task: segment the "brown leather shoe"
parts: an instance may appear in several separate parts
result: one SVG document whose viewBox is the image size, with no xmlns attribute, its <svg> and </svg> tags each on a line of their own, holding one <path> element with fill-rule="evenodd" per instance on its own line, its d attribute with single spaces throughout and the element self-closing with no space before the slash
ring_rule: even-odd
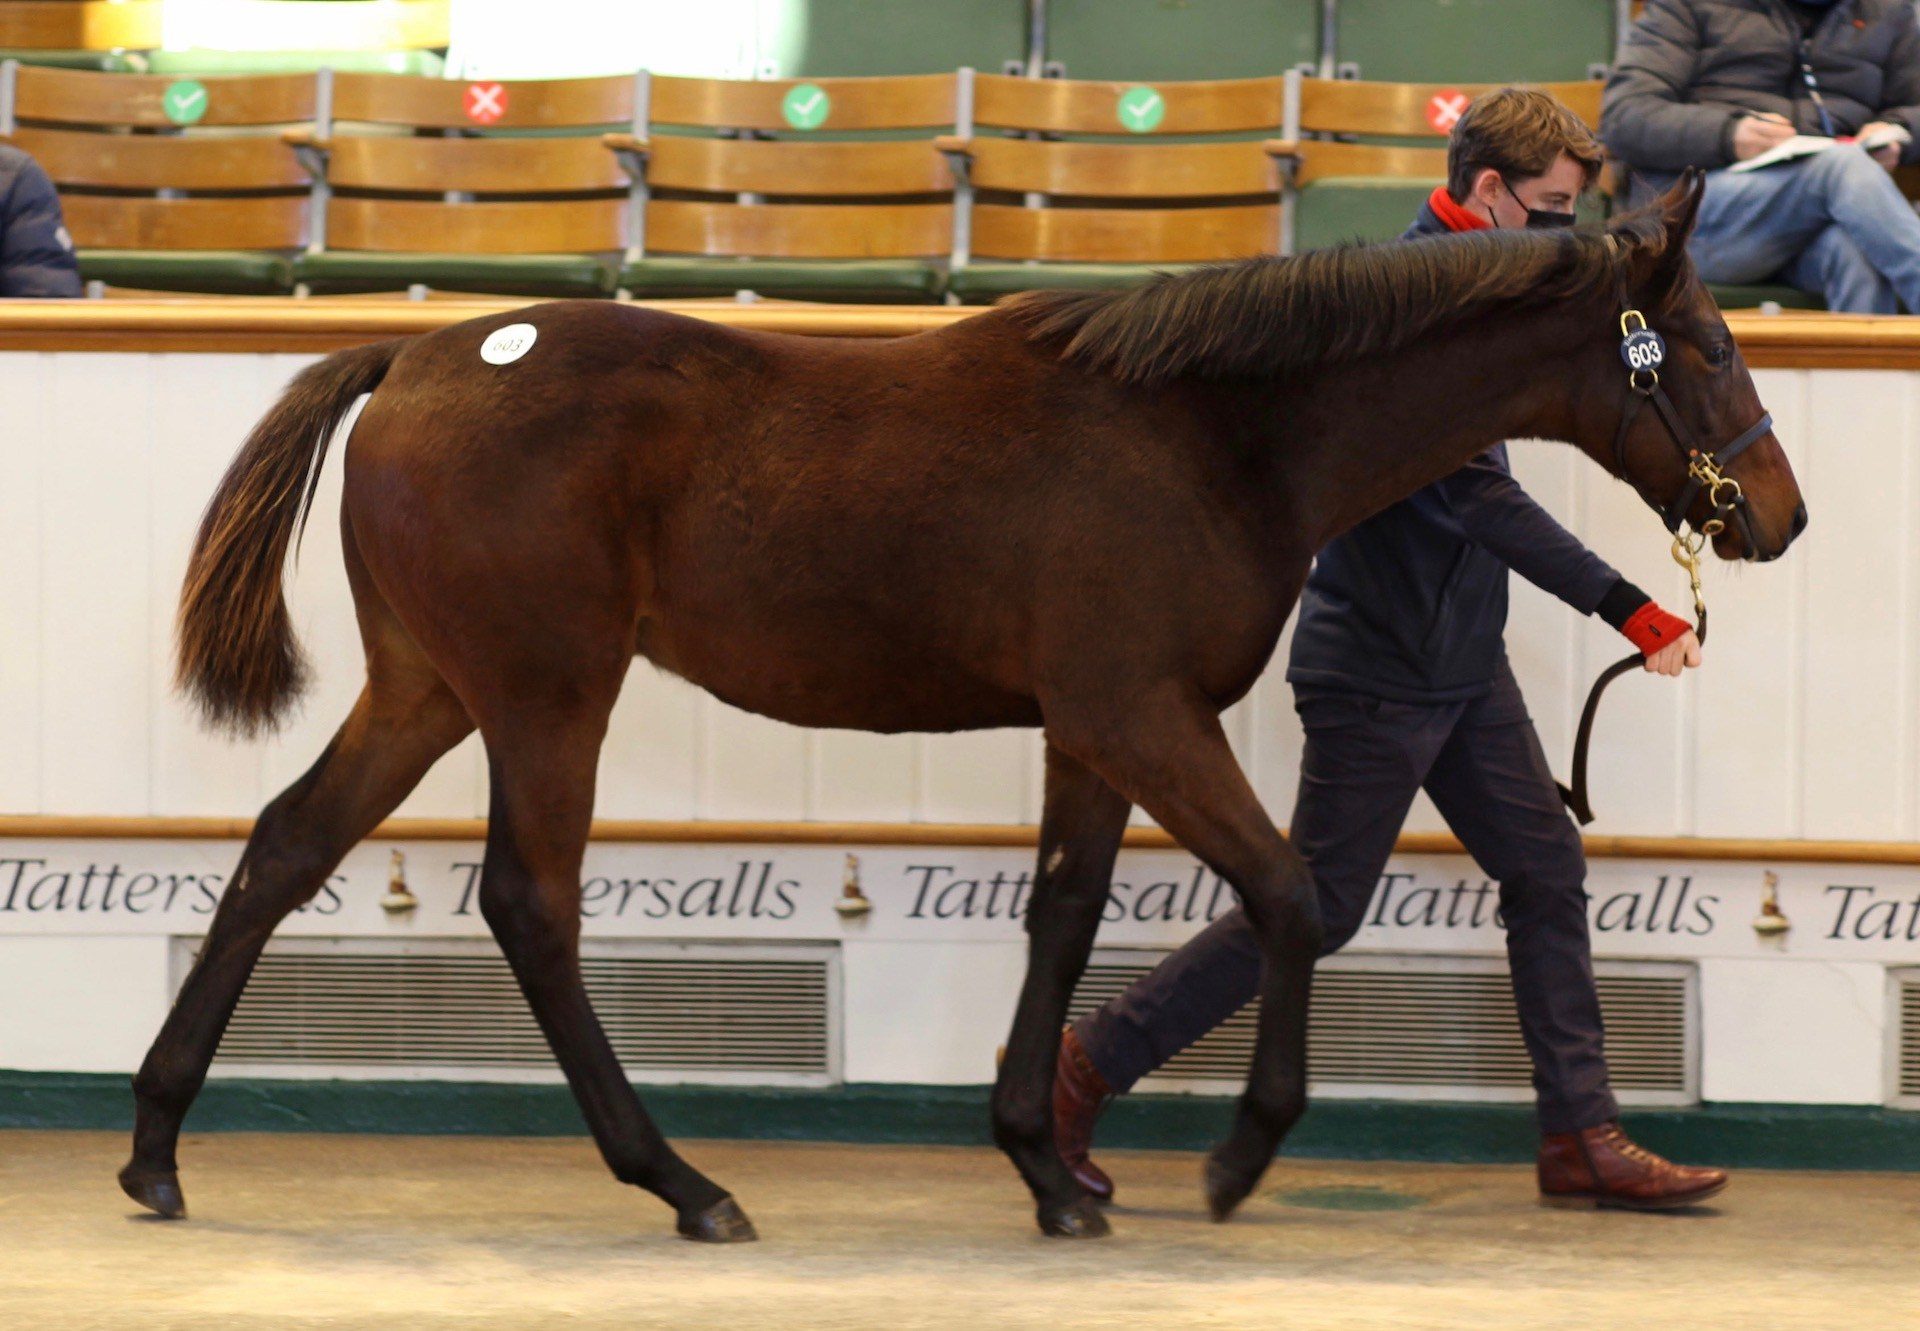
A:
<svg viewBox="0 0 1920 1331">
<path fill-rule="evenodd" d="M 1099 1115 L 1114 1095 L 1095 1069 L 1069 1024 L 1062 1034 L 1053 1090 L 1053 1107 L 1057 1148 L 1075 1179 L 1098 1201 L 1109 1202 L 1115 1193 L 1112 1179 L 1089 1158 L 1094 1128 Z"/>
<path fill-rule="evenodd" d="M 1538 1161 L 1538 1177 L 1543 1203 L 1556 1206 L 1659 1210 L 1690 1206 L 1714 1196 L 1725 1188 L 1729 1180 L 1725 1170 L 1677 1165 L 1631 1142 L 1616 1121 L 1576 1132 L 1543 1135 Z"/>
</svg>

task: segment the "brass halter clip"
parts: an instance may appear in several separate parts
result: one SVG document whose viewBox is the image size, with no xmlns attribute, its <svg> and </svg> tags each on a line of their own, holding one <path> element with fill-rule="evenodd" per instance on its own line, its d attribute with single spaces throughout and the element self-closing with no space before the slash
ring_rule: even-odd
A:
<svg viewBox="0 0 1920 1331">
<path fill-rule="evenodd" d="M 1721 471 L 1715 461 L 1708 455 L 1695 453 L 1689 460 L 1689 474 L 1698 480 L 1707 491 L 1709 503 L 1715 514 L 1708 524 L 1708 535 L 1714 534 L 1724 526 L 1719 514 L 1729 510 L 1742 499 L 1743 492 L 1739 482 Z"/>
<path fill-rule="evenodd" d="M 1705 610 L 1702 583 L 1701 556 L 1708 542 L 1726 528 L 1724 516 L 1742 493 L 1738 480 L 1722 473 L 1710 455 L 1693 451 L 1688 460 L 1688 472 L 1707 491 L 1711 514 L 1698 529 L 1674 535 L 1672 558 L 1688 572 L 1696 618 L 1704 616 Z"/>
<path fill-rule="evenodd" d="M 1702 529 L 1674 535 L 1671 551 L 1672 559 L 1688 573 L 1696 619 L 1703 617 L 1705 612 L 1700 556 L 1708 540 L 1725 525 L 1717 517 L 1709 520 Z"/>
</svg>

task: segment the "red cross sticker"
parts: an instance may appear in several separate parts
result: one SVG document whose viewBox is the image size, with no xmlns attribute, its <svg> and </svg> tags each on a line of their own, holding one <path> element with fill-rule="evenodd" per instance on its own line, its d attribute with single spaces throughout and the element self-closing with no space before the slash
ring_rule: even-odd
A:
<svg viewBox="0 0 1920 1331">
<path fill-rule="evenodd" d="M 1471 101 L 1463 92 L 1449 88 L 1437 92 L 1426 105 L 1425 112 L 1427 121 L 1437 133 L 1445 135 L 1450 133 L 1461 118 Z"/>
<path fill-rule="evenodd" d="M 472 83 L 465 88 L 464 107 L 466 116 L 473 122 L 484 125 L 491 125 L 502 119 L 506 111 L 507 91 L 502 83 Z"/>
</svg>

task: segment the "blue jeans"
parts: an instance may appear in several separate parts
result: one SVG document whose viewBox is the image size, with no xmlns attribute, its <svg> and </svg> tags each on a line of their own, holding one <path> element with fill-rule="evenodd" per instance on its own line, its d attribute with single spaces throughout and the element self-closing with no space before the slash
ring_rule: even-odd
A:
<svg viewBox="0 0 1920 1331">
<path fill-rule="evenodd" d="M 1748 284 L 1776 281 L 1823 295 L 1832 310 L 1862 313 L 1920 312 L 1920 218 L 1884 168 L 1856 146 L 1842 145 L 1813 156 L 1744 173 L 1711 171 L 1690 251 L 1700 273 L 1709 283 Z"/>
</svg>

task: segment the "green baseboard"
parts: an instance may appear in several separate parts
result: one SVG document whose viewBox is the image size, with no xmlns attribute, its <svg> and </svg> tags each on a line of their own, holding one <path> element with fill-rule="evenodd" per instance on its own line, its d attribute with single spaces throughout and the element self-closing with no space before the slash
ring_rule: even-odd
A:
<svg viewBox="0 0 1920 1331">
<path fill-rule="evenodd" d="M 465 1082 L 220 1079 L 209 1082 L 188 1119 L 188 1131 L 351 1132 L 393 1134 L 577 1135 L 585 1129 L 565 1086 Z M 641 1087 L 646 1102 L 669 1136 L 878 1143 L 988 1145 L 987 1088 L 856 1084 L 824 1089 L 675 1086 Z M 1920 1114 L 1874 1107 L 1722 1103 L 1690 1108 L 1632 1110 L 1625 1117 L 1637 1140 L 1678 1159 L 1737 1167 L 1920 1171 Z M 1468 1163 L 1518 1163 L 1531 1160 L 1536 1136 L 1530 1109 L 1518 1104 L 1319 1099 L 1290 1138 L 1284 1152 L 1294 1157 Z M 115 1075 L 0 1072 L 0 1128 L 127 1130 L 132 1125 L 132 1101 L 127 1078 Z M 1233 1103 L 1226 1098 L 1142 1095 L 1119 1099 L 1101 1122 L 1100 1143 L 1105 1148 L 1205 1150 L 1224 1133 Z"/>
</svg>

